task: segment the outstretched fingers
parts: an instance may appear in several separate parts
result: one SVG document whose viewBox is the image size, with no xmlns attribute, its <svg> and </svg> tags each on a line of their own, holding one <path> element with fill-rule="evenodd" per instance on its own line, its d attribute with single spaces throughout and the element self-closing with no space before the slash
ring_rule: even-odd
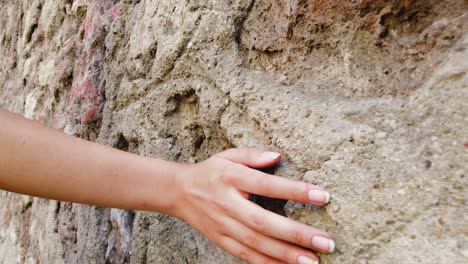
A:
<svg viewBox="0 0 468 264">
<path fill-rule="evenodd" d="M 233 162 L 223 176 L 223 180 L 240 191 L 235 195 L 232 205 L 228 209 L 230 214 L 242 224 L 258 233 L 254 237 L 252 233 L 246 238 L 255 239 L 260 236 L 263 244 L 255 245 L 258 250 L 276 258 L 278 253 L 271 253 L 267 248 L 284 247 L 290 243 L 313 249 L 323 253 L 332 253 L 335 248 L 335 243 L 329 234 L 325 232 L 268 211 L 246 199 L 246 195 L 255 194 L 278 199 L 290 200 L 322 206 L 330 202 L 330 194 L 325 190 L 315 185 L 264 173 L 251 168 L 262 168 L 275 165 L 281 159 L 280 154 L 256 149 L 233 149 L 217 154 L 217 157 L 227 159 Z M 299 263 L 305 263 L 305 256 L 296 256 Z"/>
<path fill-rule="evenodd" d="M 234 197 L 234 206 L 230 207 L 230 214 L 240 222 L 253 229 L 268 236 L 272 237 L 298 245 L 316 250 L 323 253 L 329 253 L 333 252 L 335 248 L 335 244 L 331 236 L 327 233 L 309 226 L 292 220 L 264 209 L 248 200 L 247 200 L 239 194 Z"/>
<path fill-rule="evenodd" d="M 301 247 L 265 235 L 239 222 L 232 218 L 225 218 L 222 222 L 226 224 L 227 230 L 225 231 L 227 235 L 241 242 L 247 246 L 263 254 L 278 260 L 288 263 L 303 263 L 318 264 L 318 257 L 313 253 Z"/>
</svg>

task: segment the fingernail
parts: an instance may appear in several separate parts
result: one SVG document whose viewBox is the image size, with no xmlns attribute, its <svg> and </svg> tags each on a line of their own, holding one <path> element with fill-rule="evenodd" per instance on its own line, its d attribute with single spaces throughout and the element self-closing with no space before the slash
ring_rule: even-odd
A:
<svg viewBox="0 0 468 264">
<path fill-rule="evenodd" d="M 312 243 L 313 247 L 321 251 L 331 253 L 335 250 L 335 242 L 332 240 L 328 238 L 320 236 L 314 236 L 312 239 Z"/>
<path fill-rule="evenodd" d="M 313 201 L 314 202 L 323 203 L 327 204 L 330 200 L 330 196 L 329 192 L 318 189 L 311 189 L 309 192 L 309 200 Z"/>
<path fill-rule="evenodd" d="M 261 161 L 268 162 L 269 162 L 276 159 L 280 156 L 280 153 L 274 152 L 264 152 L 260 157 Z"/>
<path fill-rule="evenodd" d="M 299 256 L 297 260 L 298 264 L 319 264 L 319 262 L 315 260 L 312 259 L 312 258 L 305 256 L 301 256 L 303 255 Z"/>
</svg>

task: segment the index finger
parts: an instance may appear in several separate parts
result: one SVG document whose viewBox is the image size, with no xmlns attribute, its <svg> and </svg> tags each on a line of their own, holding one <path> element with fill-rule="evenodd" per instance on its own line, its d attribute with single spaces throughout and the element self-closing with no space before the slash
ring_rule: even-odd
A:
<svg viewBox="0 0 468 264">
<path fill-rule="evenodd" d="M 238 165 L 238 169 L 232 172 L 233 176 L 231 180 L 234 186 L 245 192 L 256 194 L 273 198 L 277 198 L 287 200 L 292 200 L 304 203 L 307 203 L 321 206 L 330 202 L 330 194 L 321 187 L 308 183 L 289 179 L 282 177 L 264 173 L 260 171 L 252 169 L 242 165 Z"/>
</svg>

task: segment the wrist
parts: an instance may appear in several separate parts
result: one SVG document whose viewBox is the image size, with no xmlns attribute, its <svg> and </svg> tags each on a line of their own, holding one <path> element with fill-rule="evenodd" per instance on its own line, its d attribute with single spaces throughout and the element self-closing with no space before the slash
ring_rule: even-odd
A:
<svg viewBox="0 0 468 264">
<path fill-rule="evenodd" d="M 181 174 L 188 170 L 191 165 L 187 164 L 173 162 L 151 158 L 144 158 L 146 163 L 144 176 L 145 180 L 142 181 L 140 201 L 141 206 L 140 210 L 151 211 L 155 211 L 171 215 L 177 216 L 181 199 L 183 195 L 179 186 L 179 179 Z"/>
</svg>

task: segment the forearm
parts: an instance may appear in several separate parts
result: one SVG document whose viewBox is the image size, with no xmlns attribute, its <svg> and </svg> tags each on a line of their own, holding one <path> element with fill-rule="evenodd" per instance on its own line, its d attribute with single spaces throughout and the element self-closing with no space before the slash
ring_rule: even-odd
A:
<svg viewBox="0 0 468 264">
<path fill-rule="evenodd" d="M 109 207 L 146 210 L 168 211 L 174 198 L 172 191 L 176 172 L 182 165 L 161 160 L 142 157 L 81 139 L 70 136 L 0 109 L 0 189 L 41 197 Z"/>
</svg>

